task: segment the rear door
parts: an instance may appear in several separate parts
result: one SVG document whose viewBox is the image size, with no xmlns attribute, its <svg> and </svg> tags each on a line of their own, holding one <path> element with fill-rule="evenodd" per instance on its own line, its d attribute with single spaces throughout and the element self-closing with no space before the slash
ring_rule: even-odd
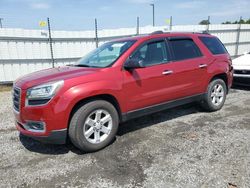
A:
<svg viewBox="0 0 250 188">
<path fill-rule="evenodd" d="M 172 71 L 175 79 L 175 95 L 170 99 L 176 99 L 180 98 L 187 97 L 199 94 L 204 93 L 204 82 L 206 81 L 207 69 L 208 64 L 207 59 L 202 53 L 197 45 L 191 37 L 168 37 L 168 44 L 172 55 L 171 62 L 167 65 L 167 69 Z"/>
</svg>

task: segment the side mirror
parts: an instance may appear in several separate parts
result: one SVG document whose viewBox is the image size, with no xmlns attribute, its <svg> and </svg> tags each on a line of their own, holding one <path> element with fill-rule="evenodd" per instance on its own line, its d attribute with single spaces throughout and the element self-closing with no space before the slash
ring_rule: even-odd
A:
<svg viewBox="0 0 250 188">
<path fill-rule="evenodd" d="M 143 61 L 142 60 L 128 59 L 124 64 L 124 68 L 128 70 L 139 68 L 144 68 Z"/>
</svg>

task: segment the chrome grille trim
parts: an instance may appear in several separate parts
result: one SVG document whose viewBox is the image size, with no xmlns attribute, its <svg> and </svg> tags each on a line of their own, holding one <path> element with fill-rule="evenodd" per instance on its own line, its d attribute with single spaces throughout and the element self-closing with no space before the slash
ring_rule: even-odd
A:
<svg viewBox="0 0 250 188">
<path fill-rule="evenodd" d="M 17 87 L 14 86 L 13 88 L 13 92 L 12 96 L 13 100 L 13 107 L 16 112 L 19 112 L 20 110 L 21 96 L 21 89 Z"/>
</svg>

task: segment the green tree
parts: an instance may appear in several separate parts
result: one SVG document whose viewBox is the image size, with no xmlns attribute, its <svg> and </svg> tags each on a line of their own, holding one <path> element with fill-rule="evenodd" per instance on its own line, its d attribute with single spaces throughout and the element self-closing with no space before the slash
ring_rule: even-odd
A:
<svg viewBox="0 0 250 188">
<path fill-rule="evenodd" d="M 234 22 L 228 21 L 222 22 L 222 24 L 250 24 L 250 18 L 246 20 L 245 20 L 241 18 L 240 20 L 232 21 Z"/>
<path fill-rule="evenodd" d="M 199 25 L 206 25 L 210 24 L 210 21 L 208 20 L 203 20 L 199 22 Z"/>
<path fill-rule="evenodd" d="M 229 21 L 225 21 L 227 22 L 222 22 L 222 24 L 233 24 Z"/>
</svg>

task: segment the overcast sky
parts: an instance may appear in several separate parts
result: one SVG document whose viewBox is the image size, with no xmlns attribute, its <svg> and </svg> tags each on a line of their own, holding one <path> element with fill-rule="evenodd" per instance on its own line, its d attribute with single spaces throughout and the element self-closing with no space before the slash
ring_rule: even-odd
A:
<svg viewBox="0 0 250 188">
<path fill-rule="evenodd" d="M 94 18 L 98 19 L 100 29 L 109 28 L 132 27 L 136 26 L 136 17 L 139 16 L 140 18 L 141 25 L 144 26 L 152 24 L 152 8 L 149 3 L 155 3 L 155 15 L 156 25 L 164 25 L 167 18 L 172 15 L 173 17 L 173 24 L 197 24 L 200 20 L 205 19 L 210 15 L 212 23 L 220 23 L 227 20 L 235 21 L 237 19 L 241 16 L 244 18 L 250 18 L 250 0 L 168 0 L 0 0 L 0 17 L 4 18 L 3 23 L 3 27 L 39 29 L 38 21 L 43 20 L 50 16 L 52 28 L 56 30 L 92 30 L 94 27 Z"/>
</svg>

